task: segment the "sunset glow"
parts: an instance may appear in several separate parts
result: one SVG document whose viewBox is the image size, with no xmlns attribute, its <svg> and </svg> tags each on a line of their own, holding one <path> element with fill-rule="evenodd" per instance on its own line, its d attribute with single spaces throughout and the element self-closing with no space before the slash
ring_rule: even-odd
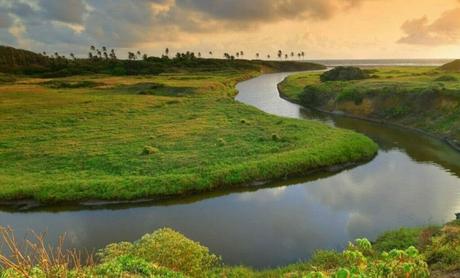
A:
<svg viewBox="0 0 460 278">
<path fill-rule="evenodd" d="M 175 0 L 107 1 L 85 0 L 53 1 L 49 0 L 23 1 L 0 0 L 0 43 L 40 51 L 59 51 L 63 53 L 75 52 L 81 56 L 86 55 L 89 44 L 104 45 L 118 49 L 120 53 L 138 49 L 152 55 L 160 55 L 167 46 L 173 52 L 188 50 L 205 53 L 212 51 L 215 56 L 244 50 L 248 58 L 254 58 L 257 52 L 264 58 L 268 53 L 272 56 L 279 49 L 291 52 L 305 51 L 307 59 L 360 58 L 454 58 L 460 56 L 460 1 L 454 0 L 262 0 L 251 1 L 235 0 Z"/>
</svg>

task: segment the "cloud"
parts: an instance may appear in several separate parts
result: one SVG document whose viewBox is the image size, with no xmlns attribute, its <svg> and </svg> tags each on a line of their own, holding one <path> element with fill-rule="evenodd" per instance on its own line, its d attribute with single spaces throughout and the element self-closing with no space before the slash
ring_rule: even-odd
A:
<svg viewBox="0 0 460 278">
<path fill-rule="evenodd" d="M 275 21 L 283 19 L 290 19 L 302 17 L 310 17 L 326 19 L 332 16 L 341 2 L 350 2 L 348 1 L 302 0 L 274 0 L 270 1 L 262 0 L 254 0 L 250 1 L 242 0 L 223 1 L 205 0 L 176 0 L 177 6 L 184 9 L 197 11 L 207 15 L 212 18 L 221 20 L 253 22 L 268 21 Z"/>
<path fill-rule="evenodd" d="M 87 11 L 87 7 L 85 3 L 81 0 L 40 0 L 39 3 L 40 6 L 43 10 L 43 16 L 50 20 L 54 20 L 74 24 L 82 24 L 84 15 Z"/>
<path fill-rule="evenodd" d="M 175 41 L 184 34 L 205 33 L 221 33 L 229 31 L 238 31 L 256 28 L 260 25 L 285 20 L 303 19 L 326 20 L 335 15 L 338 11 L 354 7 L 367 0 L 223 0 L 116 0 L 107 1 L 91 0 L 46 0 L 24 1 L 0 0 L 0 7 L 4 12 L 14 17 L 19 25 L 24 26 L 21 41 L 29 40 L 43 44 L 71 44 L 82 45 L 92 43 L 97 43 L 109 45 L 113 47 L 132 47 L 141 44 L 170 41 Z M 11 23 L 1 16 L 0 27 Z"/>
<path fill-rule="evenodd" d="M 405 34 L 398 42 L 400 43 L 420 45 L 439 45 L 454 44 L 460 42 L 460 8 L 456 8 L 445 12 L 438 18 L 431 23 L 426 16 L 416 19 L 406 21 L 401 27 Z"/>
<path fill-rule="evenodd" d="M 12 19 L 10 15 L 8 13 L 0 11 L 0 29 L 3 28 L 9 28 L 12 24 Z"/>
</svg>

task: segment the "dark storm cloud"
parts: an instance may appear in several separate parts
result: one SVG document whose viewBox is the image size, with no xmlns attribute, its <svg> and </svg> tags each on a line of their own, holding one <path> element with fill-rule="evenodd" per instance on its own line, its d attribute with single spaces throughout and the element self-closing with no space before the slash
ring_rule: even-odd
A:
<svg viewBox="0 0 460 278">
<path fill-rule="evenodd" d="M 176 40 L 182 32 L 192 33 L 205 32 L 224 32 L 230 30 L 244 30 L 258 27 L 259 25 L 283 20 L 311 18 L 317 20 L 324 20 L 333 16 L 337 11 L 356 6 L 361 2 L 370 0 L 217 0 L 109 0 L 0 0 L 0 8 L 16 18 L 25 31 L 21 33 L 22 39 L 27 39 L 46 44 L 56 44 L 61 43 L 83 45 L 96 42 L 114 47 L 130 47 L 141 43 L 145 43 Z M 12 24 L 4 20 L 0 25 Z"/>
<path fill-rule="evenodd" d="M 83 23 L 83 15 L 87 12 L 87 8 L 85 4 L 82 0 L 40 0 L 39 3 L 40 6 L 43 10 L 44 16 L 48 19 L 69 23 L 79 24 Z"/>
<path fill-rule="evenodd" d="M 240 20 L 255 22 L 262 21 L 274 21 L 282 19 L 290 19 L 307 16 L 319 18 L 329 18 L 334 12 L 336 8 L 334 1 L 316 0 L 274 0 L 270 1 L 262 0 L 224 0 L 220 1 L 210 0 L 176 0 L 177 6 L 185 9 L 189 9 L 206 14 L 214 18 L 223 20 L 242 21 Z"/>
<path fill-rule="evenodd" d="M 406 21 L 401 27 L 406 35 L 397 42 L 408 44 L 427 45 L 437 45 L 454 44 L 460 42 L 460 8 L 456 8 L 445 12 L 438 18 L 431 23 L 426 16 L 416 19 Z"/>
</svg>

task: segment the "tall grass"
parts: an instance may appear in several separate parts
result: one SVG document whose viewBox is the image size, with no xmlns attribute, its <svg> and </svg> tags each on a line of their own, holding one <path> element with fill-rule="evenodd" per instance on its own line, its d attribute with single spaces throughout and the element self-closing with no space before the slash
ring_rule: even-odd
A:
<svg viewBox="0 0 460 278">
<path fill-rule="evenodd" d="M 94 264 L 93 256 L 89 253 L 85 254 L 86 261 L 82 264 L 82 253 L 76 249 L 64 249 L 65 235 L 60 236 L 56 244 L 48 244 L 45 239 L 46 234 L 41 234 L 31 231 L 32 238 L 28 239 L 24 239 L 19 242 L 15 236 L 13 228 L 0 226 L 0 241 L 1 239 L 0 249 L 6 250 L 0 254 L 0 266 L 6 269 L 3 277 L 15 276 L 15 274 L 25 277 L 35 277 L 39 274 L 45 277 L 68 277 L 69 272 L 76 273 L 83 271 L 83 267 L 87 268 Z"/>
</svg>

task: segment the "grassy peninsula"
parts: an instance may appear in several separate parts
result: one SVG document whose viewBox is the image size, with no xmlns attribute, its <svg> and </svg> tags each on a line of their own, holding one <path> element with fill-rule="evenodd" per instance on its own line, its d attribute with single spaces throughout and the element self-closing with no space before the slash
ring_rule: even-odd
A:
<svg viewBox="0 0 460 278">
<path fill-rule="evenodd" d="M 384 67 L 363 70 L 364 76 L 351 80 L 327 81 L 321 82 L 321 73 L 304 73 L 291 76 L 279 85 L 280 91 L 284 97 L 307 106 L 330 112 L 347 114 L 353 116 L 381 121 L 418 129 L 438 136 L 445 139 L 454 146 L 459 146 L 460 142 L 460 73 L 455 71 L 448 71 L 443 68 L 427 67 Z"/>
<path fill-rule="evenodd" d="M 221 187 L 228 187 L 281 178 L 291 175 L 304 175 L 310 171 L 334 165 L 365 161 L 372 158 L 378 148 L 371 140 L 354 132 L 332 128 L 317 122 L 287 119 L 269 115 L 234 100 L 236 82 L 259 75 L 263 67 L 258 66 L 259 71 L 222 69 L 208 71 L 163 73 L 158 75 L 115 76 L 104 74 L 80 75 L 61 78 L 39 78 L 32 76 L 4 74 L 0 88 L 0 200 L 32 199 L 45 203 L 94 199 L 105 200 L 122 200 L 148 198 L 158 198 L 211 190 Z"/>
</svg>

